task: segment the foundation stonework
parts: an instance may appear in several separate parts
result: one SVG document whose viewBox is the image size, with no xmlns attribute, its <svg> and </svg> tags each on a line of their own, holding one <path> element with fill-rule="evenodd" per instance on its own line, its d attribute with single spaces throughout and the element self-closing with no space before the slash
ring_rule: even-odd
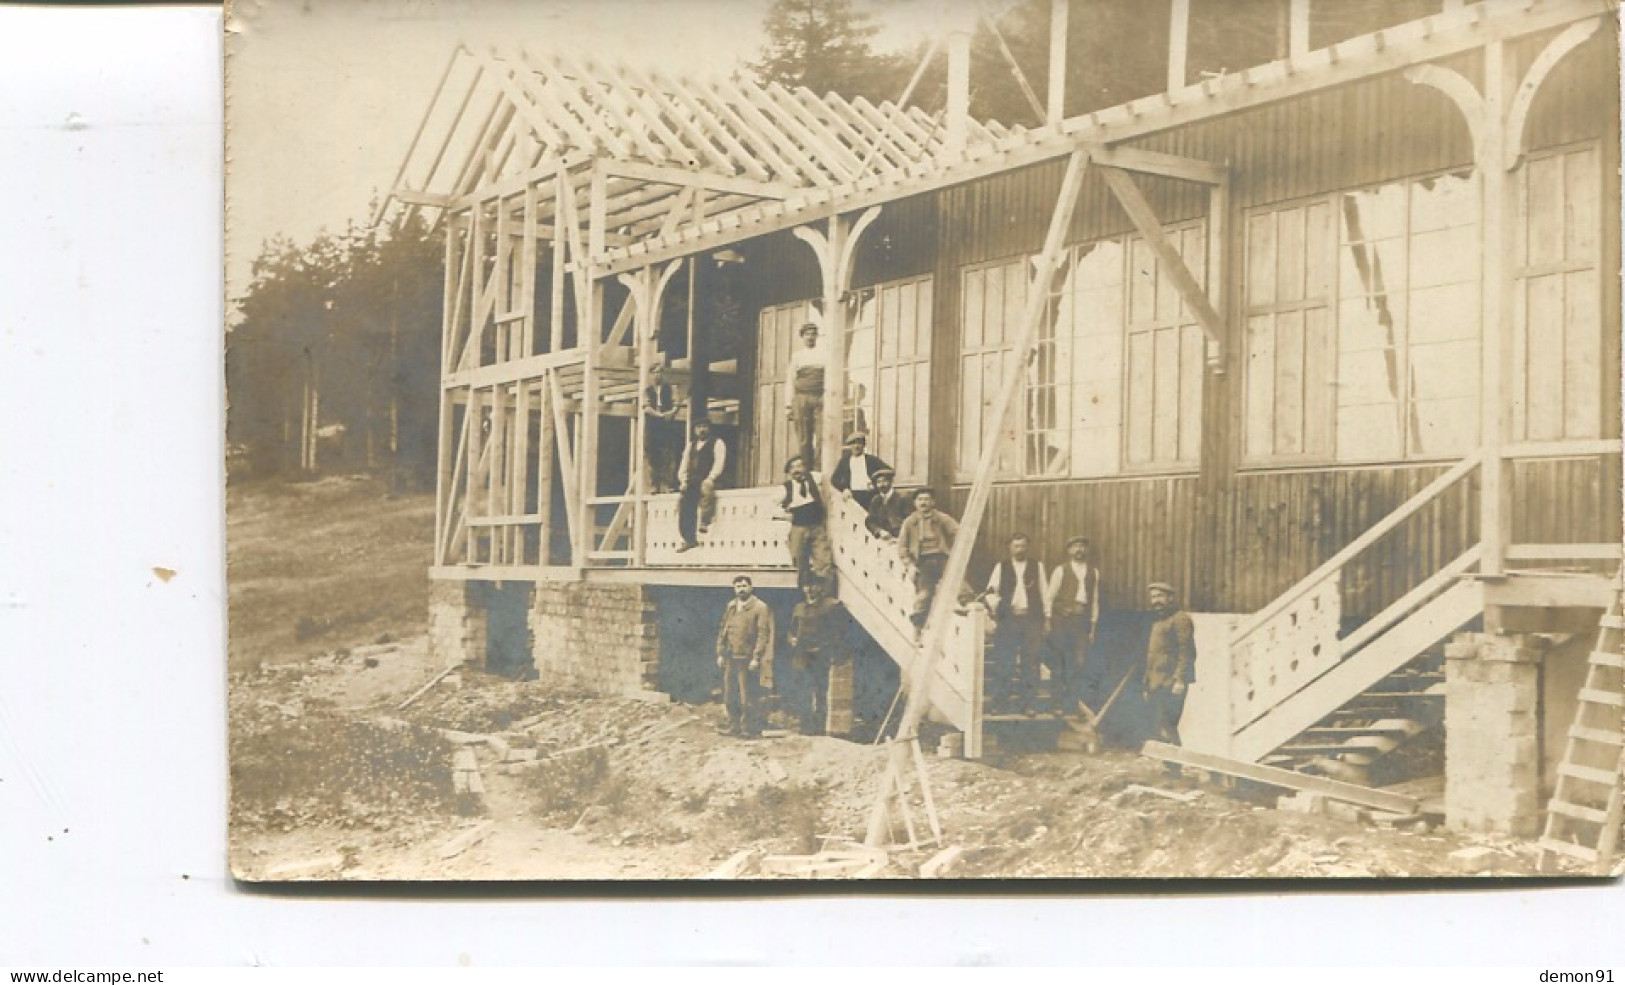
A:
<svg viewBox="0 0 1625 985">
<path fill-rule="evenodd" d="M 1537 833 L 1540 820 L 1540 729 L 1538 709 L 1541 650 L 1529 645 L 1525 637 L 1464 633 L 1446 646 L 1446 764 L 1445 803 L 1446 823 L 1451 829 L 1531 837 Z"/>
<path fill-rule="evenodd" d="M 486 654 L 486 612 L 471 598 L 471 583 L 462 581 L 436 580 L 431 582 L 429 596 L 429 638 L 431 652 L 437 662 L 443 665 L 453 663 L 482 664 Z"/>
<path fill-rule="evenodd" d="M 660 649 L 656 621 L 656 605 L 645 586 L 542 581 L 535 585 L 529 616 L 534 662 L 540 679 L 575 686 L 603 694 L 639 695 L 657 690 Z"/>
</svg>

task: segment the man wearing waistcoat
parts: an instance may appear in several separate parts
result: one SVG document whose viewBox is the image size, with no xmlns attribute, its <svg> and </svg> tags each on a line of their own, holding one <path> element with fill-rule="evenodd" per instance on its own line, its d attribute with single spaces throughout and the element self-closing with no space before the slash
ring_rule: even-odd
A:
<svg viewBox="0 0 1625 985">
<path fill-rule="evenodd" d="M 740 737 L 754 737 L 759 727 L 757 713 L 759 673 L 763 680 L 771 680 L 774 631 L 772 614 L 765 602 L 753 596 L 753 586 L 750 577 L 741 575 L 733 579 L 734 599 L 727 604 L 718 632 L 716 647 L 718 667 L 723 671 L 724 703 L 728 719 L 726 726 L 719 726 L 718 731 Z"/>
<path fill-rule="evenodd" d="M 1042 645 L 1048 621 L 1048 584 L 1041 564 L 1029 558 L 1029 539 L 1025 533 L 1015 533 L 1009 539 L 1009 557 L 995 565 L 987 585 L 987 600 L 995 621 L 990 697 L 994 708 L 1000 710 L 1018 707 L 1026 715 L 1035 711 Z"/>
<path fill-rule="evenodd" d="M 705 533 L 714 516 L 716 503 L 716 486 L 727 461 L 727 448 L 721 440 L 711 435 L 710 421 L 702 417 L 693 422 L 693 439 L 685 445 L 679 469 L 679 503 L 678 510 L 679 530 L 682 542 L 677 551 L 686 551 L 698 546 L 697 533 Z"/>
<path fill-rule="evenodd" d="M 875 477 L 878 470 L 890 468 L 887 464 L 877 456 L 866 452 L 867 435 L 860 431 L 849 436 L 843 453 L 831 475 L 831 484 L 833 488 L 848 495 L 861 507 L 867 510 L 876 490 Z"/>
<path fill-rule="evenodd" d="M 787 476 L 779 506 L 789 515 L 791 526 L 788 539 L 789 553 L 798 573 L 798 586 L 804 587 L 816 582 L 826 594 L 833 595 L 834 566 L 833 553 L 826 526 L 826 509 L 817 477 L 808 471 L 807 462 L 801 455 L 790 457 L 786 464 Z"/>
<path fill-rule="evenodd" d="M 682 426 L 676 419 L 678 405 L 672 385 L 664 380 L 662 367 L 656 365 L 651 370 L 650 384 L 643 392 L 644 422 L 644 444 L 650 476 L 650 490 L 655 493 L 664 493 L 676 486 L 676 465 L 682 440 Z"/>
<path fill-rule="evenodd" d="M 1092 563 L 1090 543 L 1084 536 L 1074 536 L 1067 541 L 1067 558 L 1051 572 L 1048 585 L 1053 629 L 1050 652 L 1051 692 L 1057 711 L 1063 714 L 1073 714 L 1082 696 L 1083 671 L 1086 664 L 1088 650 L 1095 640 L 1100 616 L 1099 569 Z"/>
</svg>

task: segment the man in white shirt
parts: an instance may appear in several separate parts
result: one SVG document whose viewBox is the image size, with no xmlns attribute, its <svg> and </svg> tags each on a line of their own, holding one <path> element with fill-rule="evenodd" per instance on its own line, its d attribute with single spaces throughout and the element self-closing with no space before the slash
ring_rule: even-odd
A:
<svg viewBox="0 0 1625 985">
<path fill-rule="evenodd" d="M 1009 540 L 1009 557 L 994 566 L 987 585 L 987 601 L 996 621 L 990 691 L 991 704 L 996 712 L 1018 707 L 1025 715 L 1035 711 L 1042 645 L 1049 620 L 1049 598 L 1048 583 L 1041 564 L 1029 558 L 1029 539 L 1025 533 L 1014 533 Z"/>
<path fill-rule="evenodd" d="M 698 546 L 697 533 L 705 533 L 716 511 L 716 487 L 727 461 L 727 447 L 721 439 L 712 436 L 710 422 L 702 417 L 693 423 L 693 438 L 685 446 L 679 468 L 679 493 L 678 520 L 682 543 L 677 550 L 683 552 Z"/>
<path fill-rule="evenodd" d="M 787 415 L 796 434 L 799 453 L 810 468 L 817 469 L 816 440 L 822 417 L 827 353 L 818 344 L 819 329 L 815 323 L 807 322 L 799 331 L 802 344 L 792 352 L 789 365 L 790 398 L 786 405 Z"/>
<path fill-rule="evenodd" d="M 1085 537 L 1076 534 L 1067 541 L 1067 559 L 1051 572 L 1048 583 L 1053 631 L 1051 654 L 1051 689 L 1057 709 L 1063 714 L 1074 713 L 1082 697 L 1083 672 L 1088 650 L 1095 640 L 1100 616 L 1100 570 L 1092 563 L 1090 541 Z"/>
</svg>

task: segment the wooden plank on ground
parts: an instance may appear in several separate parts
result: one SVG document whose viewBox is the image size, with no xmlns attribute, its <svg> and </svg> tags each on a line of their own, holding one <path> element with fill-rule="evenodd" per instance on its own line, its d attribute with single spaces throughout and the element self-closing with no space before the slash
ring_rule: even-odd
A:
<svg viewBox="0 0 1625 985">
<path fill-rule="evenodd" d="M 1420 809 L 1416 798 L 1326 778 L 1240 761 L 1153 741 L 1142 747 L 1142 754 L 1151 758 L 1192 766 L 1288 789 L 1305 791 L 1352 803 L 1401 814 L 1413 814 Z"/>
</svg>

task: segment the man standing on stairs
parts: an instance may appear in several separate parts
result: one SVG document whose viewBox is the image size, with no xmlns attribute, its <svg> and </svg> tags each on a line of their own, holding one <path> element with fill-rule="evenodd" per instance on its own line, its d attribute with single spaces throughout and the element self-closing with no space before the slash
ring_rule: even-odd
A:
<svg viewBox="0 0 1625 985">
<path fill-rule="evenodd" d="M 911 618 L 918 634 L 923 629 L 958 529 L 957 521 L 936 509 L 934 490 L 921 486 L 913 495 L 915 510 L 903 523 L 898 536 L 900 555 L 912 571 L 915 595 Z"/>
<path fill-rule="evenodd" d="M 1041 651 L 1047 626 L 1050 622 L 1048 585 L 1041 564 L 1028 557 L 1029 539 L 1025 533 L 1016 533 L 1009 538 L 1009 558 L 995 565 L 987 586 L 987 600 L 995 619 L 992 678 L 989 697 L 994 708 L 1001 711 L 1017 705 L 1023 713 L 1032 714 L 1035 709 Z"/>
<path fill-rule="evenodd" d="M 831 486 L 848 496 L 866 511 L 875 494 L 874 476 L 879 470 L 889 468 L 885 462 L 877 456 L 866 452 L 867 435 L 860 430 L 848 436 L 845 448 L 831 475 Z"/>
<path fill-rule="evenodd" d="M 1067 558 L 1050 574 L 1048 587 L 1051 597 L 1049 611 L 1052 616 L 1051 659 L 1051 696 L 1057 711 L 1063 715 L 1074 713 L 1082 697 L 1083 675 L 1089 649 L 1096 640 L 1100 615 L 1099 568 L 1092 563 L 1090 542 L 1085 536 L 1074 535 L 1066 543 Z"/>
<path fill-rule="evenodd" d="M 722 670 L 724 701 L 728 722 L 717 731 L 744 738 L 755 737 L 760 726 L 757 712 L 759 680 L 771 681 L 774 629 L 772 614 L 765 602 L 753 595 L 753 583 L 749 577 L 741 575 L 733 579 L 734 598 L 725 609 L 718 633 L 716 647 L 718 667 Z"/>
<path fill-rule="evenodd" d="M 874 473 L 875 492 L 868 505 L 865 525 L 871 536 L 886 540 L 896 540 L 903 523 L 912 510 L 911 503 L 893 487 L 894 471 L 887 467 L 878 469 Z"/>
<path fill-rule="evenodd" d="M 806 322 L 798 331 L 803 344 L 792 353 L 789 365 L 791 395 L 785 409 L 798 443 L 799 453 L 811 467 L 818 461 L 816 442 L 822 418 L 826 361 L 826 353 L 818 344 L 819 328 L 814 322 Z"/>
<path fill-rule="evenodd" d="M 681 425 L 676 419 L 678 405 L 672 385 L 664 381 L 662 366 L 656 365 L 651 370 L 650 384 L 644 391 L 645 458 L 650 472 L 650 489 L 655 493 L 664 493 L 676 486 L 676 464 L 679 446 L 682 442 Z"/>
<path fill-rule="evenodd" d="M 1181 744 L 1178 727 L 1190 685 L 1194 682 L 1196 655 L 1193 620 L 1177 603 L 1177 593 L 1170 583 L 1153 581 L 1148 587 L 1148 600 L 1156 619 L 1149 631 L 1143 683 L 1143 690 L 1157 739 L 1176 746 Z"/>
<path fill-rule="evenodd" d="M 826 509 L 817 476 L 809 472 L 806 460 L 797 454 L 786 462 L 787 479 L 783 485 L 784 494 L 779 505 L 789 516 L 791 526 L 788 539 L 789 553 L 798 573 L 798 585 L 803 587 L 816 582 L 826 594 L 834 595 L 834 566 L 833 553 L 826 526 Z"/>
<path fill-rule="evenodd" d="M 680 553 L 698 546 L 697 533 L 705 533 L 715 513 L 717 484 L 726 464 L 727 450 L 721 439 L 712 436 L 710 421 L 702 416 L 693 422 L 693 439 L 685 445 L 679 469 L 679 488 L 678 521 L 682 543 L 677 549 Z"/>
</svg>

